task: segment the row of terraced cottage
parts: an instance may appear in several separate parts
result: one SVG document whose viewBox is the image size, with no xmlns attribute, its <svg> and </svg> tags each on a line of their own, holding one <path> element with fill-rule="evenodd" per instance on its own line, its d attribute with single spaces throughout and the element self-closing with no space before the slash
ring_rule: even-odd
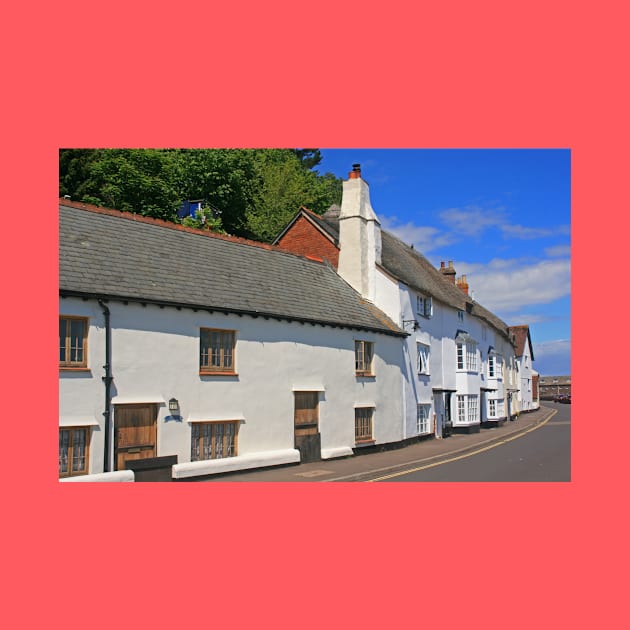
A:
<svg viewBox="0 0 630 630">
<path fill-rule="evenodd" d="M 510 327 L 470 297 L 464 278 L 457 278 L 451 262 L 437 270 L 418 251 L 382 229 L 370 202 L 368 186 L 357 164 L 343 185 L 343 203 L 320 216 L 302 208 L 272 245 L 197 230 L 141 216 L 60 199 L 60 291 L 59 478 L 70 481 L 133 480 L 158 469 L 170 479 L 183 480 L 230 471 L 356 455 L 362 451 L 399 446 L 429 437 L 446 438 L 450 433 L 479 431 L 481 426 L 501 423 L 537 406 L 536 381 L 528 326 Z"/>
</svg>

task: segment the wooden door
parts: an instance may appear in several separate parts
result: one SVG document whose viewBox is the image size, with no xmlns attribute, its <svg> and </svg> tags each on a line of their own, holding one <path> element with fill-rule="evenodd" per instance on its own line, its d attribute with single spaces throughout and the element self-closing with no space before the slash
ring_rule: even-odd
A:
<svg viewBox="0 0 630 630">
<path fill-rule="evenodd" d="M 157 404 L 138 404 L 136 405 L 116 405 L 115 410 L 115 420 L 116 470 L 125 470 L 125 461 L 151 458 L 157 456 Z"/>
<path fill-rule="evenodd" d="M 295 392 L 294 428 L 295 442 L 295 448 L 300 451 L 300 459 L 302 463 L 313 461 L 317 461 L 321 459 L 321 441 L 318 426 L 318 410 L 319 396 L 318 392 Z"/>
</svg>

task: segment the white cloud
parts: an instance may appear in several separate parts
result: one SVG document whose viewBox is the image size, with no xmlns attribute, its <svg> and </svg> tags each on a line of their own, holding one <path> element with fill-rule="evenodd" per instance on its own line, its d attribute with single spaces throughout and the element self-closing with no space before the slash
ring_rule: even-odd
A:
<svg viewBox="0 0 630 630">
<path fill-rule="evenodd" d="M 571 254 L 571 249 L 570 245 L 559 245 L 551 247 L 545 249 L 545 254 L 550 257 L 569 257 Z"/>
<path fill-rule="evenodd" d="M 450 208 L 439 213 L 440 220 L 447 226 L 448 230 L 465 237 L 480 237 L 487 229 L 494 228 L 499 229 L 504 237 L 522 240 L 529 240 L 546 237 L 570 234 L 570 226 L 565 225 L 553 227 L 530 227 L 517 224 L 509 224 L 508 215 L 504 207 L 492 208 L 483 208 L 479 206 L 467 206 L 463 208 Z"/>
<path fill-rule="evenodd" d="M 500 208 L 492 210 L 487 210 L 477 206 L 470 206 L 463 208 L 453 208 L 442 211 L 438 217 L 454 232 L 467 237 L 473 237 L 481 235 L 485 230 L 491 227 L 499 227 L 505 224 L 506 220 L 504 209 Z"/>
<path fill-rule="evenodd" d="M 457 273 L 466 274 L 470 290 L 474 292 L 475 300 L 497 314 L 513 314 L 538 304 L 546 304 L 571 294 L 571 271 L 570 260 L 566 259 L 545 260 L 533 262 L 516 259 L 494 259 L 487 264 L 476 264 L 458 263 Z"/>
<path fill-rule="evenodd" d="M 516 224 L 512 225 L 504 224 L 499 226 L 504 236 L 504 237 L 513 238 L 524 240 L 528 240 L 552 236 L 556 236 L 559 234 L 565 235 L 570 232 L 570 228 L 567 226 L 561 226 L 553 228 L 536 228 L 528 227 Z"/>
<path fill-rule="evenodd" d="M 393 234 L 407 244 L 413 244 L 415 248 L 424 254 L 435 249 L 453 244 L 456 240 L 452 235 L 440 233 L 439 229 L 432 227 L 424 227 L 418 226 L 411 222 L 400 224 L 398 218 L 394 216 L 390 217 L 383 216 L 380 218 L 382 228 Z"/>
<path fill-rule="evenodd" d="M 571 371 L 571 344 L 570 340 L 555 340 L 537 343 L 533 340 L 534 364 L 534 368 L 542 375 L 570 375 Z"/>
</svg>

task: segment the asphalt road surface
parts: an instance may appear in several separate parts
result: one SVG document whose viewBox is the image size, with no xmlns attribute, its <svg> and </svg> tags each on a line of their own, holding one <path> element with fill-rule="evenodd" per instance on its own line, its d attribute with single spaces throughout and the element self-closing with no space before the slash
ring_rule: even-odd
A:
<svg viewBox="0 0 630 630">
<path fill-rule="evenodd" d="M 451 457 L 438 465 L 418 466 L 403 474 L 377 476 L 369 481 L 460 482 L 567 482 L 571 480 L 571 405 L 544 402 L 546 406 L 554 409 L 558 412 L 546 423 L 518 437 L 513 437 L 494 445 L 479 448 L 471 453 Z"/>
</svg>

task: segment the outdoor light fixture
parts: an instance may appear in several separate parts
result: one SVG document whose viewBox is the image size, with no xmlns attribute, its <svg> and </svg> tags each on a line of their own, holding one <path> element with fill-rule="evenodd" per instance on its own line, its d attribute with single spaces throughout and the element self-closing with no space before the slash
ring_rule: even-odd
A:
<svg viewBox="0 0 630 630">
<path fill-rule="evenodd" d="M 417 331 L 420 327 L 419 323 L 415 319 L 413 320 L 404 320 L 402 321 L 403 329 L 406 324 L 411 323 L 413 324 L 412 329 L 413 327 L 413 331 Z"/>
<path fill-rule="evenodd" d="M 168 404 L 170 413 L 171 412 L 177 412 L 179 408 L 179 404 L 177 399 L 173 398 L 171 398 Z"/>
</svg>

